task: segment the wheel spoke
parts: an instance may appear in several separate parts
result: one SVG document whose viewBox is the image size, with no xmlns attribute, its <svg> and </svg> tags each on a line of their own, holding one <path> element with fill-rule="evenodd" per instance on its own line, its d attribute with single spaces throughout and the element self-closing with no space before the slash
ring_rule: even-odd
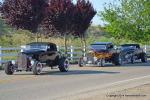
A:
<svg viewBox="0 0 150 100">
<path fill-rule="evenodd" d="M 42 65 L 41 63 L 38 63 L 36 69 L 37 67 L 37 72 L 39 75 L 42 71 L 43 66 Z"/>
</svg>

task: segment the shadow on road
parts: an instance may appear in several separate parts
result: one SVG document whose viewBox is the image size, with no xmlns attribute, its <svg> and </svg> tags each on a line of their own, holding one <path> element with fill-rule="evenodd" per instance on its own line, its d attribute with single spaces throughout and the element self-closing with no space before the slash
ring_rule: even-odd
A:
<svg viewBox="0 0 150 100">
<path fill-rule="evenodd" d="M 86 75 L 97 74 L 118 74 L 121 72 L 117 72 L 103 71 L 99 71 L 85 70 L 72 70 L 67 72 L 53 71 L 44 71 L 39 75 L 37 76 L 50 75 L 85 75 L 88 74 Z M 32 71 L 31 73 L 16 73 L 13 75 L 33 75 Z"/>
<path fill-rule="evenodd" d="M 135 64 L 128 63 L 130 64 L 124 64 L 123 67 L 148 67 L 149 66 L 150 68 L 150 62 L 145 63 L 137 62 L 133 63 Z"/>
<path fill-rule="evenodd" d="M 145 63 L 139 62 L 135 62 L 134 64 L 130 63 L 124 63 L 124 64 L 120 66 L 116 66 L 112 64 L 107 64 L 103 67 L 150 67 L 150 62 Z M 97 66 L 96 65 L 96 67 L 97 67 Z"/>
<path fill-rule="evenodd" d="M 53 72 L 52 71 L 50 72 L 46 71 L 40 75 L 77 75 L 90 74 L 88 75 L 93 74 L 117 74 L 121 72 L 117 72 L 103 71 L 99 71 L 85 70 L 73 70 L 71 71 L 65 72 L 61 72 L 57 71 Z"/>
</svg>

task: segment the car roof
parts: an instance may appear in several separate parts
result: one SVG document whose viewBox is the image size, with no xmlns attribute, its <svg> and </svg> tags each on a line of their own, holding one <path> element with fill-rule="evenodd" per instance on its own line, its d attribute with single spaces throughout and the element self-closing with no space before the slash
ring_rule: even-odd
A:
<svg viewBox="0 0 150 100">
<path fill-rule="evenodd" d="M 90 45 L 105 45 L 112 44 L 112 42 L 96 42 L 92 44 Z"/>
<path fill-rule="evenodd" d="M 120 45 L 123 46 L 141 46 L 138 44 L 122 44 L 124 45 Z"/>
<path fill-rule="evenodd" d="M 49 42 L 33 42 L 26 45 L 32 45 L 36 44 L 43 45 L 56 45 L 56 44 Z"/>
</svg>

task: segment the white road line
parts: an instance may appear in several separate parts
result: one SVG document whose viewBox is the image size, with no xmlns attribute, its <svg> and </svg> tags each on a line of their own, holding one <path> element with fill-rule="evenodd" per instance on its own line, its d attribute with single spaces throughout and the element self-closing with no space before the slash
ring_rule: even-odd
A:
<svg viewBox="0 0 150 100">
<path fill-rule="evenodd" d="M 105 88 L 110 86 L 119 85 L 126 82 L 130 82 L 136 80 L 145 79 L 143 78 L 148 78 L 149 77 L 150 79 L 150 75 L 146 75 L 148 76 L 144 76 L 136 78 L 129 79 L 115 82 L 103 85 L 101 86 L 103 87 L 100 87 L 98 86 L 92 89 L 91 88 L 89 89 L 83 90 L 85 91 L 81 91 L 77 94 L 82 93 L 90 92 L 98 90 L 102 88 Z"/>
<path fill-rule="evenodd" d="M 150 75 L 146 75 L 148 76 L 144 76 L 136 78 L 129 79 L 125 80 L 119 81 L 109 84 L 105 85 L 106 86 L 117 85 L 123 83 L 132 81 L 142 79 L 150 77 Z"/>
<path fill-rule="evenodd" d="M 79 97 L 84 95 L 88 96 L 85 94 L 89 93 L 93 93 L 93 91 L 101 90 L 102 88 L 106 88 L 110 86 L 119 85 L 122 83 L 128 82 L 136 80 L 138 80 L 150 77 L 150 75 L 146 75 L 148 76 L 144 76 L 136 78 L 129 79 L 125 80 L 119 81 L 112 83 L 104 85 L 101 86 L 103 87 L 99 87 L 99 86 L 94 88 L 84 89 L 86 90 L 81 90 L 75 93 L 71 93 L 68 95 L 67 96 L 77 96 L 78 94 Z M 57 96 L 58 100 L 59 100 L 59 98 L 67 97 L 66 96 L 66 95 L 58 97 Z M 56 98 L 56 100 L 57 100 L 57 99 Z"/>
</svg>

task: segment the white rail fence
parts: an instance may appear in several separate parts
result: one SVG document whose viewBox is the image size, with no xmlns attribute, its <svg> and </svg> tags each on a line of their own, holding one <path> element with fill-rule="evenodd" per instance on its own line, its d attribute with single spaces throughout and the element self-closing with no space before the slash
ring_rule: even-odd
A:
<svg viewBox="0 0 150 100">
<path fill-rule="evenodd" d="M 0 65 L 5 62 L 12 60 L 16 60 L 16 55 L 17 57 L 18 52 L 22 51 L 24 47 L 23 46 L 19 47 L 1 47 L 0 45 Z M 68 47 L 68 57 L 69 57 L 71 61 L 75 62 L 78 61 L 78 60 L 83 54 L 82 48 L 80 47 L 75 47 L 72 46 Z M 147 54 L 148 55 L 150 55 L 150 46 L 145 45 L 145 46 L 142 47 L 143 49 Z M 64 47 L 58 47 L 60 46 L 57 47 L 59 51 L 64 52 Z"/>
<path fill-rule="evenodd" d="M 6 61 L 16 60 L 16 57 L 18 53 L 23 51 L 24 47 L 25 46 L 17 47 L 1 47 L 0 45 L 0 65 L 3 63 L 8 62 Z M 68 58 L 72 61 L 74 62 L 79 60 L 78 59 L 82 56 L 83 52 L 81 47 L 75 47 L 71 46 L 69 47 L 68 48 L 67 53 L 68 51 L 67 55 L 68 53 Z M 57 46 L 58 51 L 62 51 L 60 52 L 64 53 L 65 49 L 66 48 Z"/>
</svg>

